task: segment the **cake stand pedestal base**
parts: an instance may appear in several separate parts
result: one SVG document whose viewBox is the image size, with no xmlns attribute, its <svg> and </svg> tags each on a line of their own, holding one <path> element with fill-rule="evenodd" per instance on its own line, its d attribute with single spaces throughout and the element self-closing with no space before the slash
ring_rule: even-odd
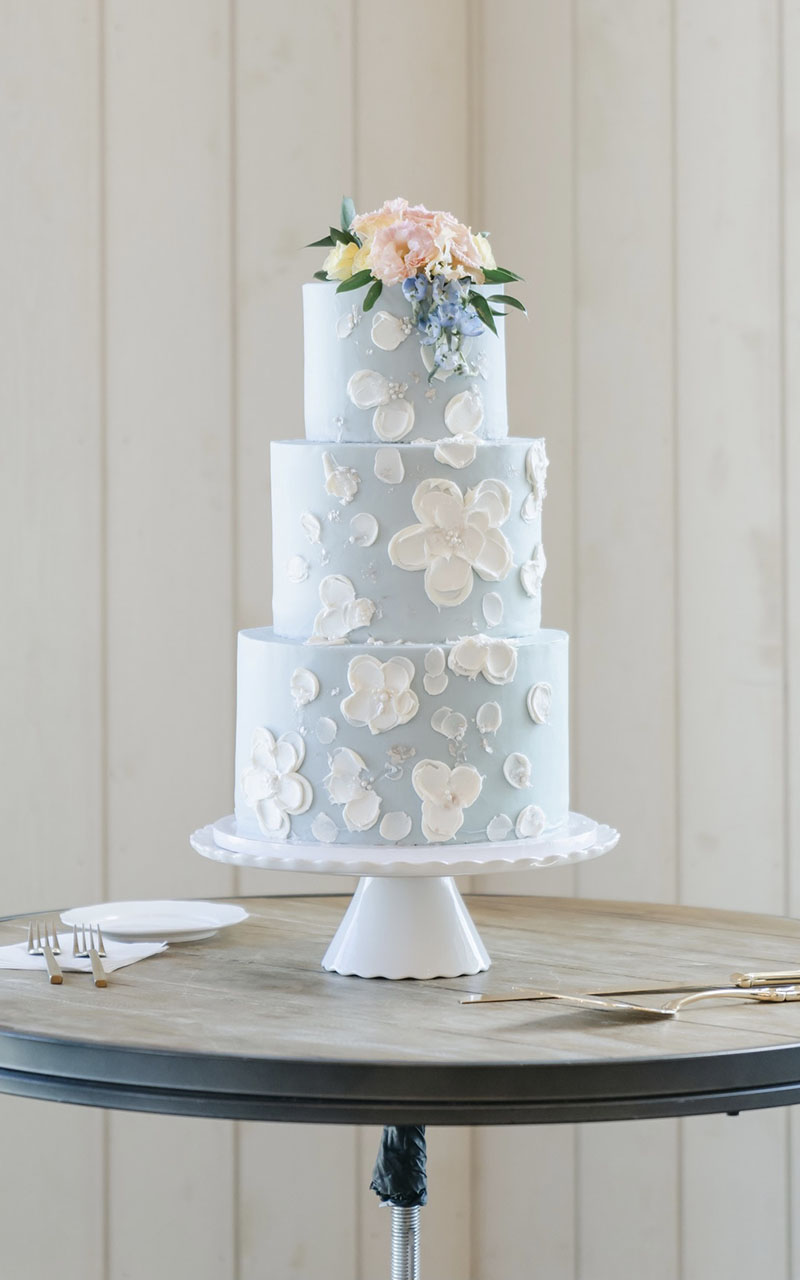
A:
<svg viewBox="0 0 800 1280">
<path fill-rule="evenodd" d="M 347 911 L 322 961 L 323 968 L 340 974 L 393 979 L 452 977 L 475 974 L 490 968 L 490 959 L 452 876 L 430 877 L 366 877 L 361 878 Z"/>
<path fill-rule="evenodd" d="M 233 814 L 195 832 L 190 838 L 193 849 L 207 858 L 236 866 L 360 877 L 357 890 L 321 964 L 326 970 L 350 976 L 429 979 L 472 975 L 489 968 L 491 961 L 455 883 L 453 876 L 485 875 L 581 862 L 601 856 L 615 847 L 620 833 L 580 814 L 570 813 L 562 825 L 536 838 L 457 845 L 383 847 L 310 844 L 288 841 L 267 841 L 240 834 Z"/>
</svg>

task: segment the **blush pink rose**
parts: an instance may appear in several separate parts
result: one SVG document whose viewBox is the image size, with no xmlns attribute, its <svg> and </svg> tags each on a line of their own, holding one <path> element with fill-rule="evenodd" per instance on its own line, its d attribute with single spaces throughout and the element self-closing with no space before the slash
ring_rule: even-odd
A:
<svg viewBox="0 0 800 1280">
<path fill-rule="evenodd" d="M 477 283 L 483 283 L 482 256 L 480 250 L 469 228 L 455 219 L 452 214 L 443 212 L 435 214 L 433 234 L 440 253 L 441 273 L 448 278 L 458 278 L 468 275 Z"/>
<path fill-rule="evenodd" d="M 387 285 L 396 284 L 429 268 L 438 258 L 438 248 L 430 225 L 421 220 L 406 220 L 378 229 L 372 241 L 370 253 L 371 268 L 373 275 Z"/>
</svg>

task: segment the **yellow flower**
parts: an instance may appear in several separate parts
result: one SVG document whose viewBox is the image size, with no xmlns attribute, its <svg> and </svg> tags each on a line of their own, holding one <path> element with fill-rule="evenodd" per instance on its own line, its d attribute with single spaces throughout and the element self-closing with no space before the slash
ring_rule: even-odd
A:
<svg viewBox="0 0 800 1280">
<path fill-rule="evenodd" d="M 327 256 L 323 264 L 323 268 L 329 279 L 348 280 L 354 273 L 354 261 L 359 250 L 359 246 L 353 242 L 343 243 L 337 242 Z"/>
<path fill-rule="evenodd" d="M 475 234 L 473 237 L 482 265 L 483 269 L 495 269 L 497 265 L 489 242 L 487 238 L 480 234 Z"/>
</svg>

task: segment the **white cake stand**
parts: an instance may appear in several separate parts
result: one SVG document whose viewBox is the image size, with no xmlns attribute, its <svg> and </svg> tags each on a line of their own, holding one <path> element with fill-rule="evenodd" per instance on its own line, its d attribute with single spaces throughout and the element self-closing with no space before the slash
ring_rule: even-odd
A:
<svg viewBox="0 0 800 1280">
<path fill-rule="evenodd" d="M 355 893 L 321 964 L 326 970 L 365 978 L 424 979 L 470 975 L 487 969 L 492 964 L 453 878 L 458 875 L 482 875 L 582 862 L 609 852 L 619 841 L 619 831 L 572 812 L 563 826 L 536 839 L 425 847 L 383 847 L 286 843 L 256 840 L 237 836 L 233 815 L 192 833 L 191 846 L 204 857 L 236 866 L 361 877 Z"/>
</svg>

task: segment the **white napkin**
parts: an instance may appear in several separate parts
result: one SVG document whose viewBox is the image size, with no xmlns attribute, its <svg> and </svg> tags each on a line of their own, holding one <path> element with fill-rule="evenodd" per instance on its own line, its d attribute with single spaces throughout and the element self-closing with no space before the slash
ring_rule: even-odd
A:
<svg viewBox="0 0 800 1280">
<path fill-rule="evenodd" d="M 108 973 L 163 951 L 167 945 L 165 941 L 125 942 L 109 939 L 104 937 L 106 955 L 101 962 Z M 0 969 L 29 970 L 47 970 L 44 956 L 27 954 L 27 937 L 19 943 L 0 947 Z M 62 951 L 55 957 L 63 971 L 91 973 L 91 959 L 72 957 L 73 935 L 71 930 L 67 932 L 59 932 L 59 944 Z"/>
</svg>

